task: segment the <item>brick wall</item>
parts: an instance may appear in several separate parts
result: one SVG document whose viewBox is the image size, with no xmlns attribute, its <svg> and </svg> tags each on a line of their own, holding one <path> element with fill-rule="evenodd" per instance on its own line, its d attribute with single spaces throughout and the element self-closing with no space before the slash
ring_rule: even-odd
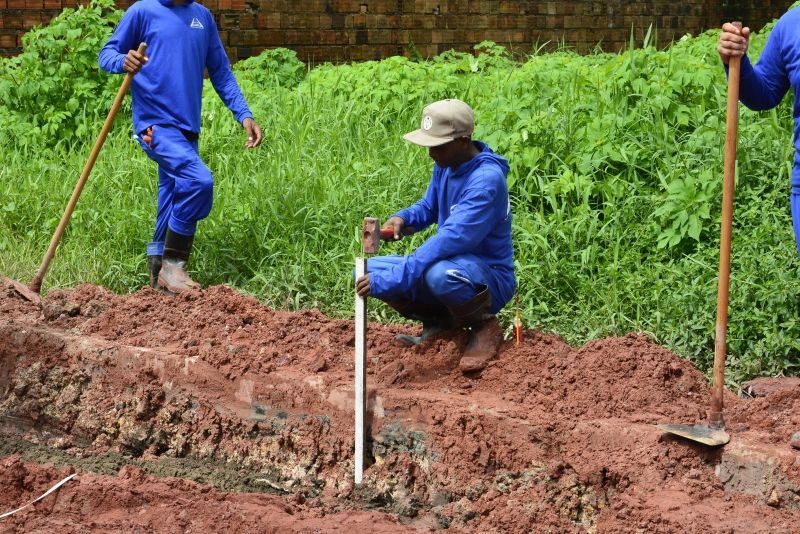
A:
<svg viewBox="0 0 800 534">
<path fill-rule="evenodd" d="M 519 52 L 529 52 L 536 43 L 563 42 L 581 51 L 588 51 L 598 44 L 605 50 L 617 51 L 625 45 L 633 27 L 639 38 L 651 23 L 657 30 L 658 44 L 664 45 L 686 33 L 696 34 L 705 29 L 719 26 L 722 21 L 737 17 L 756 29 L 786 11 L 792 0 L 692 0 L 681 2 L 666 0 L 637 1 L 629 0 L 589 1 L 445 0 L 201 0 L 216 16 L 223 41 L 233 61 L 255 55 L 267 48 L 282 46 L 296 50 L 300 58 L 307 62 L 367 60 L 408 53 L 412 46 L 423 56 L 431 56 L 449 49 L 470 50 L 473 44 L 489 39 Z M 33 26 L 46 23 L 63 8 L 76 5 L 80 0 L 0 0 L 0 55 L 19 54 L 22 34 Z M 126 8 L 132 0 L 117 0 L 118 7 Z"/>
</svg>

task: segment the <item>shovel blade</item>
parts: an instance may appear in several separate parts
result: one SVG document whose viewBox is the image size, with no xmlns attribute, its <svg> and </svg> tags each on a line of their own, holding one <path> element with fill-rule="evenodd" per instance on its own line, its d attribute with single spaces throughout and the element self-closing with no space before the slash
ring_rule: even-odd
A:
<svg viewBox="0 0 800 534">
<path fill-rule="evenodd" d="M 730 436 L 722 429 L 714 429 L 706 425 L 665 424 L 660 424 L 656 427 L 666 432 L 672 434 L 709 446 L 715 447 L 727 444 L 730 440 Z"/>
</svg>

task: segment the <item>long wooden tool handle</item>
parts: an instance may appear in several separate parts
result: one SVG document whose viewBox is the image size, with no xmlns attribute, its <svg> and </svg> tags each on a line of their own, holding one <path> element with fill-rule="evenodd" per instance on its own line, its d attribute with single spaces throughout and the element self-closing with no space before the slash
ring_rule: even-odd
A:
<svg viewBox="0 0 800 534">
<path fill-rule="evenodd" d="M 725 428 L 722 412 L 723 406 L 724 377 L 726 354 L 726 340 L 728 316 L 732 226 L 733 212 L 738 122 L 738 110 L 741 57 L 730 57 L 729 64 L 726 130 L 724 161 L 723 194 L 722 206 L 720 251 L 715 350 L 713 374 L 713 387 L 711 407 L 708 417 L 709 426 L 716 429 Z M 741 29 L 741 23 L 735 21 L 734 25 Z"/>
<path fill-rule="evenodd" d="M 127 73 L 122 83 L 86 164 L 78 181 L 58 226 L 52 238 L 48 249 L 37 273 L 30 284 L 30 289 L 37 293 L 40 292 L 43 279 L 55 254 L 57 248 L 94 164 L 112 126 L 117 113 L 133 79 L 134 74 Z M 147 47 L 146 43 L 141 43 L 137 53 L 144 54 Z"/>
</svg>

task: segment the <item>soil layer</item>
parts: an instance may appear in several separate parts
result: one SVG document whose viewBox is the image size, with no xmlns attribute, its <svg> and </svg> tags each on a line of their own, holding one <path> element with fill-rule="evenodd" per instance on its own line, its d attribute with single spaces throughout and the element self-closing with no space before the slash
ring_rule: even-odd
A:
<svg viewBox="0 0 800 534">
<path fill-rule="evenodd" d="M 743 399 L 726 392 L 725 416 L 731 444 L 714 450 L 663 434 L 656 423 L 703 423 L 711 392 L 704 376 L 689 363 L 637 333 L 572 347 L 555 335 L 526 330 L 520 347 L 507 340 L 498 359 L 479 375 L 463 376 L 457 368 L 467 335 L 457 331 L 410 349 L 396 343 L 396 333 L 417 333 L 411 325 L 368 325 L 368 464 L 363 485 L 353 485 L 353 325 L 312 310 L 295 313 L 275 311 L 223 285 L 170 298 L 148 288 L 123 297 L 93 285 L 50 292 L 39 305 L 26 300 L 9 285 L 0 285 L 0 488 L 0 514 L 37 497 L 70 472 L 79 475 L 45 499 L 0 522 L 0 529 L 13 531 L 306 532 L 407 532 L 445 529 L 449 532 L 797 532 L 800 516 L 800 461 L 788 442 L 800 426 L 800 385 L 762 389 L 759 397 Z"/>
</svg>

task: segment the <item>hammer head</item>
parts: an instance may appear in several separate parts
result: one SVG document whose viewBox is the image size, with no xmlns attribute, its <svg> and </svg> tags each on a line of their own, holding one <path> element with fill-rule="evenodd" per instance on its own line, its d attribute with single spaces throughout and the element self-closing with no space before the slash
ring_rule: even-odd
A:
<svg viewBox="0 0 800 534">
<path fill-rule="evenodd" d="M 380 243 L 380 227 L 379 220 L 374 217 L 365 217 L 363 222 L 362 233 L 362 249 L 364 254 L 378 254 Z"/>
</svg>

